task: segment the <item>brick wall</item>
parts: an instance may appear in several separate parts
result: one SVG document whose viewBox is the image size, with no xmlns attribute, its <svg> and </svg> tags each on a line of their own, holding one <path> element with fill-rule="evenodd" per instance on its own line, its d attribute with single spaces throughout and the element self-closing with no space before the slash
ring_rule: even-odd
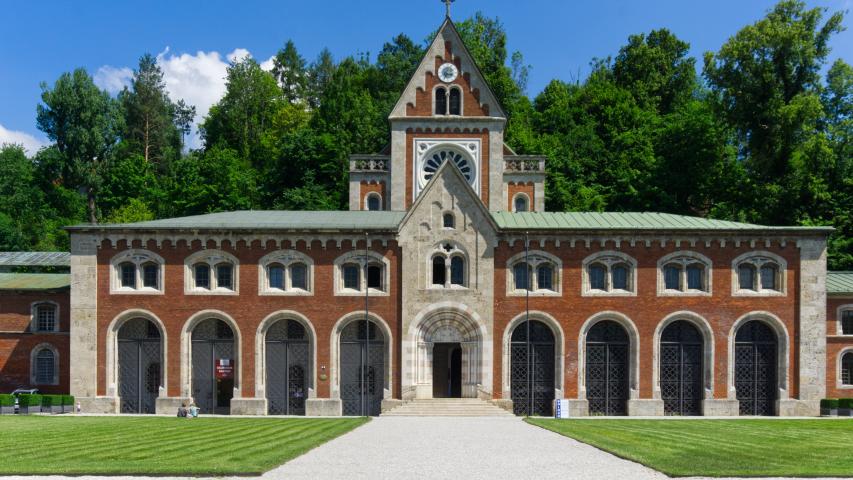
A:
<svg viewBox="0 0 853 480">
<path fill-rule="evenodd" d="M 165 295 L 110 295 L 109 282 L 110 258 L 127 248 L 122 241 L 116 249 L 105 242 L 98 255 L 98 395 L 106 395 L 106 353 L 104 348 L 108 326 L 122 312 L 132 309 L 142 309 L 150 311 L 164 323 L 168 341 L 166 367 L 168 371 L 168 396 L 180 396 L 181 332 L 189 318 L 203 310 L 219 310 L 233 318 L 239 327 L 242 340 L 238 369 L 242 369 L 242 396 L 255 397 L 255 348 L 256 332 L 262 320 L 272 313 L 283 310 L 297 311 L 309 319 L 317 334 L 317 356 L 318 368 L 325 364 L 327 375 L 330 371 L 330 340 L 335 323 L 347 313 L 364 311 L 364 296 L 334 296 L 334 259 L 354 249 L 348 240 L 339 248 L 330 242 L 326 248 L 317 240 L 309 246 L 301 241 L 295 245 L 295 249 L 311 257 L 314 262 L 314 296 L 258 296 L 258 261 L 275 249 L 272 243 L 264 250 L 258 241 L 248 247 L 241 241 L 233 248 L 226 240 L 220 249 L 237 257 L 239 261 L 239 295 L 184 295 L 184 259 L 201 248 L 200 241 L 195 241 L 189 247 L 182 240 L 173 248 L 167 240 L 160 249 L 151 241 L 147 248 L 165 259 Z M 398 339 L 398 307 L 399 299 L 397 259 L 399 255 L 395 241 L 384 247 L 378 241 L 372 243 L 371 250 L 381 254 L 390 260 L 390 296 L 370 298 L 370 310 L 384 319 L 389 325 L 393 338 Z M 317 379 L 317 396 L 323 398 L 330 395 L 330 378 L 324 381 Z M 393 365 L 395 396 L 399 397 L 399 365 Z M 216 246 L 211 242 L 206 246 L 212 250 Z M 365 244 L 361 241 L 356 248 L 363 249 Z M 143 248 L 137 244 L 133 248 Z"/>
<path fill-rule="evenodd" d="M 563 264 L 562 295 L 558 297 L 530 297 L 530 309 L 548 313 L 560 323 L 565 335 L 564 393 L 566 398 L 578 398 L 578 338 L 582 324 L 593 315 L 603 311 L 617 311 L 630 318 L 639 330 L 640 373 L 639 392 L 641 398 L 652 398 L 652 369 L 654 331 L 661 320 L 673 312 L 691 311 L 705 318 L 713 328 L 715 344 L 714 398 L 726 398 L 728 343 L 728 336 L 734 321 L 752 311 L 766 311 L 778 316 L 784 323 L 790 335 L 789 394 L 796 399 L 798 386 L 796 371 L 798 352 L 796 341 L 798 289 L 795 268 L 798 263 L 798 254 L 795 246 L 789 242 L 786 247 L 766 249 L 783 257 L 787 262 L 787 295 L 780 297 L 732 297 L 731 292 L 731 262 L 735 257 L 751 250 L 747 244 L 737 248 L 730 244 L 721 249 L 717 243 L 708 248 L 698 241 L 695 248 L 681 248 L 703 254 L 712 260 L 712 297 L 657 296 L 657 261 L 661 257 L 677 250 L 671 241 L 662 249 L 656 241 L 647 247 L 639 241 L 634 248 L 623 243 L 619 251 L 631 256 L 638 261 L 637 295 L 628 297 L 581 297 L 582 261 L 589 255 L 602 250 L 617 250 L 612 242 L 602 248 L 596 241 L 587 249 L 583 242 L 577 242 L 573 249 L 565 242 L 557 249 L 550 241 L 543 250 L 560 258 Z M 506 296 L 506 263 L 509 258 L 523 251 L 523 242 L 518 242 L 512 247 L 501 241 L 495 254 L 494 389 L 496 398 L 501 396 L 503 337 L 508 324 L 513 318 L 525 312 L 525 298 Z"/>
<path fill-rule="evenodd" d="M 478 89 L 471 90 L 470 73 L 462 71 L 460 58 L 456 57 L 451 63 L 455 64 L 460 73 L 455 80 L 447 85 L 458 85 L 462 91 L 462 116 L 489 116 L 489 106 L 480 104 Z M 407 116 L 424 117 L 433 115 L 433 97 L 434 87 L 441 82 L 432 72 L 426 72 L 425 88 L 417 88 L 415 105 L 409 103 L 406 108 Z M 438 72 L 438 67 L 448 61 L 444 59 L 453 59 L 451 42 L 447 41 L 445 45 L 445 57 L 436 56 L 434 60 L 434 72 Z"/>
<path fill-rule="evenodd" d="M 67 290 L 62 292 L 16 292 L 6 291 L 0 292 L 0 393 L 8 393 L 18 387 L 35 387 L 46 393 L 68 393 L 69 366 L 69 299 Z M 52 345 L 59 352 L 59 385 L 33 385 L 31 380 L 30 361 L 33 348 L 44 343 Z M 59 305 L 59 333 L 30 333 L 29 328 L 31 317 L 31 304 L 43 301 L 52 301 Z"/>
<path fill-rule="evenodd" d="M 375 182 L 362 181 L 360 184 L 360 202 L 362 210 L 367 210 L 367 194 L 375 192 L 381 196 L 380 209 L 384 210 L 388 208 L 388 200 L 386 193 L 386 187 L 384 182 Z"/>
<path fill-rule="evenodd" d="M 853 348 L 853 336 L 842 336 L 838 334 L 837 324 L 840 320 L 838 313 L 838 309 L 843 305 L 853 305 L 853 297 L 844 298 L 836 297 L 827 297 L 827 345 L 826 366 L 827 398 L 848 398 L 853 397 L 853 385 L 849 388 L 839 388 L 838 379 L 840 374 L 838 361 L 840 352 L 845 349 L 849 348 Z"/>
<path fill-rule="evenodd" d="M 507 211 L 515 211 L 514 206 L 514 199 L 516 194 L 523 193 L 527 195 L 528 201 L 528 211 L 535 211 L 534 182 L 528 182 L 524 183 L 518 182 L 509 182 L 507 186 Z"/>
</svg>

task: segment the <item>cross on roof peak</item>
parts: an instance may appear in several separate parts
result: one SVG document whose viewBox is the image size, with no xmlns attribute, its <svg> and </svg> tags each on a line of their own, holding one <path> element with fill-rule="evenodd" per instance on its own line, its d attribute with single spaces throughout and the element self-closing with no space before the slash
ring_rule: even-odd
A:
<svg viewBox="0 0 853 480">
<path fill-rule="evenodd" d="M 451 4 L 455 2 L 455 0 L 439 0 L 446 5 L 446 17 L 450 19 L 451 13 L 450 14 Z"/>
</svg>

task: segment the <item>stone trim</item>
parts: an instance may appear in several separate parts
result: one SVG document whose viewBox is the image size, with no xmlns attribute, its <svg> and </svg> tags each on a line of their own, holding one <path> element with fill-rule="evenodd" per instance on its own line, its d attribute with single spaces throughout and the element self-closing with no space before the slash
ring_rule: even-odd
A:
<svg viewBox="0 0 853 480">
<path fill-rule="evenodd" d="M 518 192 L 513 196 L 511 206 L 512 204 L 512 211 L 517 213 L 516 201 L 519 197 L 523 197 L 525 199 L 527 208 L 524 211 L 528 212 L 533 211 L 531 198 L 526 193 L 522 192 Z"/>
<path fill-rule="evenodd" d="M 168 351 L 168 334 L 163 322 L 151 311 L 143 309 L 126 310 L 114 317 L 107 328 L 105 350 L 106 361 L 105 372 L 105 386 L 108 397 L 119 397 L 118 378 L 118 334 L 121 328 L 127 321 L 138 318 L 143 318 L 154 323 L 160 332 L 161 362 L 161 380 L 159 396 L 166 397 L 165 387 L 168 383 L 168 375 L 169 371 L 167 367 Z"/>
<path fill-rule="evenodd" d="M 330 399 L 340 399 L 340 333 L 353 321 L 364 321 L 365 311 L 355 311 L 346 314 L 339 318 L 332 329 L 330 337 Z M 385 372 L 383 398 L 388 399 L 392 398 L 393 386 L 393 368 L 395 364 L 393 360 L 394 340 L 388 323 L 380 316 L 372 312 L 368 312 L 368 319 L 382 331 L 384 337 L 385 355 Z M 325 365 L 320 365 L 320 374 L 325 370 Z"/>
<path fill-rule="evenodd" d="M 458 242 L 450 240 L 444 240 L 435 244 L 426 256 L 426 270 L 428 278 L 426 289 L 440 289 L 467 290 L 469 286 L 471 264 L 467 250 Z M 443 285 L 433 284 L 433 261 L 436 257 L 440 257 L 444 259 L 445 265 L 445 281 Z M 463 281 L 461 285 L 451 283 L 451 260 L 456 257 L 462 258 L 463 262 Z M 442 246 L 447 245 L 453 246 L 450 251 L 446 251 Z M 442 216 L 442 226 L 443 220 L 445 213 Z"/>
<path fill-rule="evenodd" d="M 368 203 L 371 198 L 378 197 L 379 201 L 379 205 L 380 207 L 377 211 L 385 210 L 383 202 L 383 199 L 381 194 L 377 192 L 369 192 L 364 195 L 362 204 L 363 206 L 362 210 L 369 211 Z"/>
<path fill-rule="evenodd" d="M 233 255 L 222 250 L 206 249 L 194 253 L 185 258 L 184 263 L 184 295 L 239 295 L 240 276 L 239 275 L 239 260 Z M 218 287 L 218 273 L 215 267 L 223 263 L 229 263 L 233 266 L 232 273 L 232 289 L 222 288 Z M 210 266 L 210 276 L 209 274 L 210 289 L 196 287 L 195 282 L 195 273 L 194 266 L 200 263 L 204 263 Z"/>
<path fill-rule="evenodd" d="M 235 356 L 237 361 L 237 365 L 233 398 L 241 398 L 243 362 L 242 334 L 236 321 L 228 314 L 219 310 L 210 309 L 197 312 L 188 318 L 181 331 L 181 365 L 180 369 L 181 387 L 181 397 L 192 397 L 192 331 L 201 322 L 212 318 L 221 320 L 227 323 L 234 333 Z"/>
<path fill-rule="evenodd" d="M 533 268 L 531 281 L 533 288 L 529 293 L 530 296 L 540 297 L 547 296 L 562 296 L 563 275 L 562 277 L 563 267 L 562 262 L 560 258 L 541 250 L 532 250 L 528 252 L 530 263 Z M 514 265 L 520 262 L 524 262 L 525 258 L 525 252 L 521 252 L 509 258 L 506 264 L 506 295 L 513 297 L 525 297 L 528 293 L 523 289 L 515 289 L 515 276 Z M 554 276 L 553 281 L 554 290 L 538 289 L 538 275 L 536 269 L 540 264 L 551 264 L 553 269 Z"/>
<path fill-rule="evenodd" d="M 255 398 L 266 398 L 265 386 L 266 382 L 266 335 L 269 328 L 279 321 L 293 320 L 299 322 L 305 329 L 308 335 L 310 366 L 310 371 L 308 377 L 308 395 L 305 399 L 316 398 L 317 356 L 317 336 L 315 328 L 308 318 L 301 313 L 291 310 L 279 310 L 268 315 L 262 320 L 257 329 L 255 337 Z"/>
<path fill-rule="evenodd" d="M 110 260 L 110 294 L 152 295 L 150 294 L 163 295 L 165 292 L 165 260 L 159 255 L 146 249 L 129 249 L 114 255 Z M 120 265 L 127 262 L 135 264 L 136 282 L 136 288 L 123 287 L 121 284 L 121 274 Z M 144 287 L 144 277 L 143 266 L 148 263 L 155 263 L 158 267 L 158 288 Z"/>
<path fill-rule="evenodd" d="M 713 290 L 713 262 L 706 256 L 700 253 L 692 251 L 676 251 L 660 258 L 657 263 L 657 296 L 712 296 Z M 691 290 L 687 288 L 687 266 L 694 263 L 701 263 L 704 267 L 704 290 Z M 666 289 L 664 269 L 669 263 L 680 263 L 682 268 L 680 273 L 682 286 L 684 286 L 684 290 Z"/>
<path fill-rule="evenodd" d="M 586 320 L 579 331 L 578 340 L 578 400 L 586 400 L 586 368 L 585 364 L 586 350 L 586 338 L 589 331 L 595 324 L 605 320 L 612 320 L 623 326 L 628 334 L 629 338 L 629 400 L 639 399 L 639 381 L 640 371 L 639 367 L 640 355 L 640 337 L 635 324 L 628 316 L 616 311 L 603 311 L 593 315 Z"/>
<path fill-rule="evenodd" d="M 529 311 L 529 318 L 546 324 L 551 329 L 555 339 L 555 360 L 554 371 L 555 399 L 564 399 L 565 361 L 566 356 L 564 351 L 565 335 L 560 323 L 548 313 L 540 311 Z M 507 399 L 512 398 L 511 391 L 511 354 L 510 347 L 512 334 L 515 329 L 523 325 L 527 317 L 527 312 L 519 314 L 510 321 L 504 331 L 502 345 L 502 397 Z"/>
<path fill-rule="evenodd" d="M 736 334 L 739 328 L 746 323 L 753 320 L 762 321 L 773 329 L 777 338 L 777 384 L 778 392 L 777 400 L 789 400 L 789 390 L 788 385 L 790 354 L 790 339 L 787 329 L 782 321 L 775 315 L 766 311 L 753 311 L 742 316 L 734 322 L 729 332 L 728 339 L 727 380 L 727 399 L 737 400 L 734 382 L 735 376 L 735 360 L 734 355 Z"/>
<path fill-rule="evenodd" d="M 586 257 L 582 263 L 582 297 L 607 296 L 637 296 L 637 261 L 632 257 L 622 252 L 608 250 L 594 253 Z M 628 290 L 619 290 L 611 289 L 610 284 L 612 277 L 612 266 L 620 263 L 625 263 L 629 266 Z M 589 268 L 591 264 L 597 262 L 605 263 L 606 269 L 606 282 L 607 290 L 592 290 L 589 275 Z M 607 257 L 615 258 L 619 260 L 610 260 Z"/>
<path fill-rule="evenodd" d="M 464 92 L 460 84 L 439 82 L 432 87 L 431 104 L 431 112 L 433 116 L 438 116 L 456 118 L 461 120 L 464 116 Z M 446 92 L 445 102 L 446 112 L 445 114 L 436 114 L 436 90 L 439 88 L 444 88 Z M 450 90 L 458 90 L 460 99 L 459 104 L 460 110 L 460 114 L 450 114 Z"/>
<path fill-rule="evenodd" d="M 787 263 L 785 259 L 778 255 L 767 251 L 758 250 L 744 253 L 735 258 L 732 262 L 731 275 L 732 280 L 731 284 L 732 292 L 732 296 L 787 296 Z M 766 290 L 761 288 L 760 271 L 759 265 L 756 265 L 756 282 L 758 290 L 739 289 L 738 269 L 741 263 L 747 262 L 752 263 L 757 257 L 764 257 L 769 259 L 776 264 L 777 270 L 779 290 Z"/>
<path fill-rule="evenodd" d="M 39 344 L 32 349 L 30 353 L 30 383 L 35 386 L 42 385 L 49 385 L 54 386 L 59 385 L 59 379 L 60 357 L 58 349 L 51 343 L 44 342 Z M 38 354 L 45 349 L 50 350 L 53 355 L 53 373 L 52 380 L 48 383 L 39 382 L 37 378 L 37 366 L 36 362 Z"/>
<path fill-rule="evenodd" d="M 666 316 L 658 323 L 653 336 L 653 356 L 652 360 L 653 380 L 653 398 L 661 399 L 660 378 L 660 366 L 661 336 L 666 327 L 676 321 L 682 320 L 690 322 L 700 331 L 703 337 L 703 399 L 709 400 L 714 398 L 715 343 L 713 330 L 709 322 L 703 316 L 687 310 L 674 312 Z"/>
<path fill-rule="evenodd" d="M 302 252 L 291 249 L 282 249 L 270 253 L 262 257 L 258 262 L 258 294 L 261 296 L 314 296 L 314 283 L 315 273 L 314 262 L 312 258 Z M 273 263 L 280 263 L 287 271 L 285 278 L 284 290 L 269 287 L 269 266 Z M 292 288 L 290 269 L 291 264 L 304 264 L 306 268 L 306 282 L 307 290 Z"/>
<path fill-rule="evenodd" d="M 70 302 L 69 373 L 70 394 L 78 398 L 95 398 L 97 394 L 97 367 L 98 363 L 97 354 L 99 346 L 97 339 L 97 294 L 98 290 L 97 277 L 98 262 L 97 257 L 97 250 L 100 243 L 98 237 L 92 234 L 71 233 L 71 281 Z M 90 402 L 93 408 L 103 401 L 95 399 Z M 116 401 L 109 405 L 117 405 Z M 110 403 L 109 399 L 102 402 Z"/>
<path fill-rule="evenodd" d="M 469 184 L 479 197 L 481 193 L 482 175 L 482 150 L 481 139 L 477 138 L 421 138 L 417 137 L 413 140 L 413 153 L 412 186 L 413 198 L 417 198 L 424 190 L 429 182 L 421 178 L 424 165 L 429 156 L 437 151 L 445 149 L 456 151 L 470 161 L 473 171 L 473 179 Z M 438 169 L 433 175 L 438 175 Z"/>
</svg>

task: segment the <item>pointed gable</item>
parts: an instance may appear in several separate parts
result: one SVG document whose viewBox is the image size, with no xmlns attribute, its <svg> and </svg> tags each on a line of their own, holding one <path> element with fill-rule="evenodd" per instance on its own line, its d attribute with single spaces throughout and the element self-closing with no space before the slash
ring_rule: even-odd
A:
<svg viewBox="0 0 853 480">
<path fill-rule="evenodd" d="M 452 21 L 448 17 L 439 29 L 418 67 L 406 86 L 388 118 L 415 117 L 433 116 L 433 95 L 436 87 L 443 84 L 437 76 L 439 66 L 445 63 L 453 63 L 459 71 L 457 78 L 448 85 L 461 87 L 462 93 L 462 117 L 491 117 L 506 118 L 505 113 L 475 62 Z"/>
</svg>

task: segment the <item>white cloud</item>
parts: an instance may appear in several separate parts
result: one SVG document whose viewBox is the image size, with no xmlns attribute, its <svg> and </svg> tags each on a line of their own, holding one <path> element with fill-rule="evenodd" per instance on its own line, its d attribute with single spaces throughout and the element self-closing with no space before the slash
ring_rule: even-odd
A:
<svg viewBox="0 0 853 480">
<path fill-rule="evenodd" d="M 252 56 L 247 49 L 237 48 L 223 56 L 217 51 L 173 54 L 168 47 L 156 56 L 157 62 L 163 72 L 167 91 L 171 99 L 176 102 L 182 99 L 188 104 L 196 107 L 196 116 L 193 128 L 193 132 L 187 140 L 189 146 L 194 149 L 202 145 L 197 130 L 198 124 L 207 114 L 211 106 L 218 102 L 226 92 L 226 77 L 228 64 Z M 99 86 L 113 93 L 120 91 L 123 86 L 128 85 L 133 73 L 130 68 L 105 65 L 98 70 L 94 80 Z M 271 70 L 273 57 L 271 57 L 260 65 L 265 70 Z"/>
<path fill-rule="evenodd" d="M 274 66 L 274 62 L 275 56 L 271 56 L 270 58 L 265 61 L 261 62 L 260 65 L 261 68 L 266 71 L 272 71 L 272 70 Z"/>
<path fill-rule="evenodd" d="M 133 75 L 133 70 L 127 67 L 118 68 L 106 65 L 99 68 L 94 77 L 94 81 L 96 85 L 112 94 L 116 94 L 122 90 L 125 86 L 130 86 Z"/>
<path fill-rule="evenodd" d="M 0 124 L 0 145 L 7 144 L 19 144 L 23 146 L 28 155 L 32 156 L 41 148 L 49 144 L 46 140 L 37 138 L 34 136 L 21 131 L 8 130 Z"/>
</svg>

